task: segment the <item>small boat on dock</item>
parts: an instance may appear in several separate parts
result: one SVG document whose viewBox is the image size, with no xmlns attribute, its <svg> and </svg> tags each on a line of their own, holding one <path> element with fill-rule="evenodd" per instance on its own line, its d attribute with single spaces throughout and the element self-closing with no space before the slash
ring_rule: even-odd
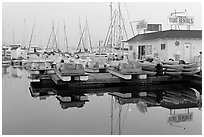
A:
<svg viewBox="0 0 204 137">
<path fill-rule="evenodd" d="M 191 63 L 183 65 L 183 68 L 187 69 L 188 68 L 193 68 L 197 67 L 197 64 L 195 63 Z"/>
<path fill-rule="evenodd" d="M 188 76 L 192 76 L 195 75 L 198 69 L 198 65 L 197 67 L 196 63 L 192 63 L 190 64 L 185 64 L 183 67 L 182 75 Z"/>
<path fill-rule="evenodd" d="M 88 76 L 85 72 L 84 67 L 80 64 L 75 64 L 74 62 L 71 62 L 67 63 L 62 63 L 58 65 L 57 66 L 56 73 L 62 81 L 71 81 L 71 80 L 73 76 L 74 80 L 86 81 L 88 80 Z"/>
<path fill-rule="evenodd" d="M 111 68 L 109 69 L 109 73 L 111 73 L 111 74 L 124 79 L 128 80 L 132 79 L 132 75 L 144 75 L 144 73 L 141 68 L 141 66 L 133 63 L 120 63 L 118 67 Z"/>
<path fill-rule="evenodd" d="M 162 66 L 164 69 L 164 74 L 170 76 L 180 76 L 182 73 L 183 68 L 183 64 L 177 64 L 177 62 L 171 62 L 174 64 L 163 64 Z"/>
<path fill-rule="evenodd" d="M 178 71 L 183 69 L 183 65 L 179 64 L 177 65 L 163 65 L 162 64 L 163 68 L 169 69 L 173 69 L 178 70 Z"/>
<path fill-rule="evenodd" d="M 142 62 L 144 63 L 140 63 L 141 67 L 143 72 L 149 76 L 153 76 L 157 74 L 157 67 L 156 69 L 157 64 L 156 63 L 148 62 Z"/>
<path fill-rule="evenodd" d="M 113 96 L 119 97 L 122 98 L 131 98 L 132 97 L 132 93 L 128 93 L 114 92 L 110 92 L 109 94 Z"/>
<path fill-rule="evenodd" d="M 157 64 L 151 63 L 142 63 L 140 64 L 142 68 L 142 70 L 149 71 L 156 71 L 156 68 Z"/>
<path fill-rule="evenodd" d="M 93 73 L 106 72 L 107 66 L 106 64 L 102 62 L 96 61 L 90 60 L 92 61 L 89 61 L 86 63 L 85 68 L 84 68 L 86 72 L 91 73 Z"/>
<path fill-rule="evenodd" d="M 179 76 L 183 73 L 181 72 L 175 72 L 177 71 L 173 72 L 167 72 L 166 70 L 165 74 L 169 76 Z"/>
<path fill-rule="evenodd" d="M 52 67 L 50 63 L 43 60 L 32 60 L 34 61 L 30 61 L 28 66 L 26 67 L 27 71 L 31 74 L 53 74 L 55 73 L 55 69 Z"/>
<path fill-rule="evenodd" d="M 5 58 L 3 59 L 2 60 L 2 66 L 10 66 L 11 64 L 11 60 L 6 58 Z"/>
</svg>

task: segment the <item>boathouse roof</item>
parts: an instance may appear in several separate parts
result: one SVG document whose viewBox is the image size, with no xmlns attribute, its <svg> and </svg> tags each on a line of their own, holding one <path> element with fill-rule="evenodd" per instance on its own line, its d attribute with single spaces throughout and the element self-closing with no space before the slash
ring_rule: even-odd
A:
<svg viewBox="0 0 204 137">
<path fill-rule="evenodd" d="M 190 39 L 195 38 L 202 39 L 202 30 L 166 30 L 164 31 L 153 32 L 151 33 L 139 34 L 127 40 L 126 42 L 140 41 L 144 41 L 158 39 L 181 39 L 179 38 L 187 39 L 185 38 Z"/>
</svg>

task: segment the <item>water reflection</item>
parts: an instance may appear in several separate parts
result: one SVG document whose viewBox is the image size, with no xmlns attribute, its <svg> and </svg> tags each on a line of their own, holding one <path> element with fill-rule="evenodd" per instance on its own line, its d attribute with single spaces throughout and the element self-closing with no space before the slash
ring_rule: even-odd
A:
<svg viewBox="0 0 204 137">
<path fill-rule="evenodd" d="M 75 108 L 75 107 L 77 108 L 81 108 L 83 107 L 85 103 L 89 101 L 88 98 L 88 96 L 87 95 L 75 92 L 70 92 L 62 90 L 63 91 L 58 91 L 57 94 L 56 98 L 58 99 L 62 109 Z"/>
<path fill-rule="evenodd" d="M 33 98 L 39 98 L 40 100 L 44 100 L 48 97 L 53 96 L 55 96 L 57 100 L 58 100 L 60 105 L 62 109 L 66 109 L 74 107 L 79 108 L 83 107 L 85 103 L 89 101 L 87 96 L 85 94 L 74 92 L 69 92 L 66 90 L 56 90 L 53 88 L 47 87 L 40 82 L 31 82 L 29 87 L 30 93 Z"/>
<path fill-rule="evenodd" d="M 2 69 L 2 76 L 8 75 L 10 78 L 22 78 L 22 69 L 24 68 L 20 67 L 7 66 L 3 66 Z"/>
<path fill-rule="evenodd" d="M 21 78 L 22 76 L 22 68 L 20 67 L 12 67 L 10 68 L 11 76 L 14 78 Z"/>
<path fill-rule="evenodd" d="M 53 96 L 57 94 L 57 91 L 55 89 L 48 87 L 43 87 L 41 83 L 39 82 L 31 82 L 30 85 L 29 89 L 30 91 L 31 96 L 34 98 L 39 98 L 40 100 L 44 100 L 48 97 Z"/>
<path fill-rule="evenodd" d="M 122 134 L 122 131 L 127 114 L 129 112 L 137 110 L 143 114 L 147 113 L 149 107 L 161 107 L 169 109 L 170 113 L 167 118 L 167 123 L 173 127 L 176 127 L 184 130 L 186 129 L 183 125 L 179 125 L 180 123 L 184 123 L 188 122 L 193 121 L 193 112 L 190 112 L 190 108 L 197 108 L 202 111 L 202 97 L 199 92 L 195 89 L 191 88 L 192 89 L 177 90 L 179 91 L 173 90 L 164 91 L 146 92 L 138 92 L 136 93 L 131 91 L 127 93 L 121 92 L 116 92 L 108 93 L 112 96 L 111 99 L 111 135 L 115 133 L 117 128 L 114 129 L 113 123 L 114 119 L 114 105 L 117 106 L 118 110 L 117 109 L 118 115 L 118 119 L 116 123 L 117 126 L 118 124 L 118 135 Z M 121 117 L 122 110 L 124 105 L 128 105 L 127 109 L 125 111 L 124 109 L 125 113 L 124 119 L 121 127 L 122 115 Z M 176 113 L 176 111 L 180 111 L 183 109 L 185 113 Z M 130 104 L 133 104 L 132 107 L 130 107 Z"/>
<path fill-rule="evenodd" d="M 9 66 L 2 66 L 2 76 L 3 76 L 9 73 L 9 69 L 8 71 Z"/>
<path fill-rule="evenodd" d="M 62 109 L 79 109 L 85 106 L 85 105 L 89 100 L 89 96 L 94 94 L 98 97 L 108 93 L 110 100 L 110 135 L 116 134 L 120 134 L 119 135 L 123 134 L 124 125 L 129 113 L 138 112 L 144 115 L 151 112 L 147 111 L 151 108 L 164 108 L 169 110 L 169 114 L 166 117 L 166 122 L 173 128 L 177 128 L 182 130 L 186 129 L 185 123 L 189 123 L 193 121 L 194 114 L 190 109 L 197 108 L 202 111 L 202 96 L 198 90 L 192 88 L 173 90 L 147 91 L 137 91 L 131 87 L 128 91 L 128 87 L 124 92 L 123 88 L 110 88 L 105 90 L 101 89 L 74 90 L 66 89 L 58 89 L 54 87 L 50 88 L 51 87 L 46 86 L 39 82 L 31 82 L 30 86 L 30 90 L 31 96 L 35 98 L 46 99 L 47 97 L 54 96 L 58 101 Z"/>
</svg>

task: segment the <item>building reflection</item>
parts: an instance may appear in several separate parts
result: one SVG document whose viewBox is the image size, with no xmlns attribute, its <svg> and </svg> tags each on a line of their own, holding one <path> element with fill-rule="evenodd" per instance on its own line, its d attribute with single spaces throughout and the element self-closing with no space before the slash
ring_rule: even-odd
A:
<svg viewBox="0 0 204 137">
<path fill-rule="evenodd" d="M 118 118 L 118 122 L 116 122 L 116 124 L 118 131 L 118 135 L 122 134 L 123 125 L 126 118 L 128 112 L 136 110 L 144 114 L 148 112 L 148 108 L 153 107 L 161 107 L 169 109 L 170 113 L 168 117 L 167 118 L 167 122 L 170 126 L 175 127 L 182 129 L 185 129 L 185 127 L 179 124 L 182 123 L 189 122 L 193 120 L 193 112 L 189 112 L 191 108 L 197 108 L 202 111 L 202 95 L 196 89 L 190 88 L 191 89 L 175 90 L 156 91 L 138 92 L 139 91 L 135 92 L 134 91 L 133 89 L 128 92 L 124 92 L 120 91 L 108 93 L 111 95 L 111 116 L 110 114 L 111 122 L 111 135 L 116 133 L 116 129 L 114 129 L 114 113 L 118 111 L 118 116 L 115 118 Z M 126 104 L 126 107 L 128 104 L 128 109 L 123 110 L 123 108 Z M 122 110 L 124 111 L 125 114 L 122 118 Z M 130 106 L 135 106 L 134 108 L 130 108 Z M 183 109 L 184 113 L 181 113 Z M 118 106 L 116 107 L 113 106 Z"/>
<path fill-rule="evenodd" d="M 3 76 L 9 73 L 9 69 L 8 71 L 9 67 L 10 66 L 2 66 L 2 76 Z"/>
<path fill-rule="evenodd" d="M 11 76 L 14 78 L 21 78 L 22 76 L 22 68 L 18 67 L 12 67 L 10 68 Z"/>
</svg>

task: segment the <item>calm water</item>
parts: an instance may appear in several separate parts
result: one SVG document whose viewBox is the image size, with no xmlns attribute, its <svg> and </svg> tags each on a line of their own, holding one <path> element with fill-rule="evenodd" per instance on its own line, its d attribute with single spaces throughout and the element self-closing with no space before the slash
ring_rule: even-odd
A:
<svg viewBox="0 0 204 137">
<path fill-rule="evenodd" d="M 68 107 L 69 104 L 61 103 L 56 97 L 57 95 L 46 96 L 46 92 L 43 94 L 36 94 L 32 97 L 29 89 L 30 85 L 27 72 L 22 69 L 9 67 L 7 68 L 2 68 L 2 120 L 2 126 L 3 134 L 78 134 L 95 134 L 99 135 L 120 134 L 160 134 L 202 134 L 202 111 L 197 108 L 199 107 L 194 107 L 186 109 L 172 109 L 172 111 L 168 108 L 160 105 L 150 105 L 139 103 L 125 103 L 116 97 L 109 94 L 104 90 L 104 94 L 95 94 L 93 89 L 93 93 L 87 94 L 89 101 L 83 103 L 78 107 Z M 171 111 L 176 114 L 193 113 L 193 119 L 189 121 L 174 123 L 168 123 L 168 117 Z M 43 89 L 37 88 L 40 90 L 45 90 Z"/>
</svg>

